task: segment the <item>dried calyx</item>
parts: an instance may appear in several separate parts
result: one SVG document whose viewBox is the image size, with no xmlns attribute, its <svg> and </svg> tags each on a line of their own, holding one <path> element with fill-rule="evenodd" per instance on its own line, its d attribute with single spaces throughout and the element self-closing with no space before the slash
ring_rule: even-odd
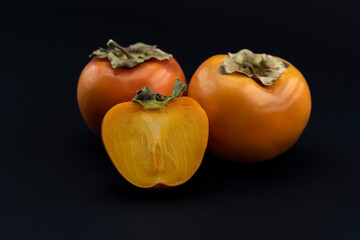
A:
<svg viewBox="0 0 360 240">
<path fill-rule="evenodd" d="M 279 77 L 282 72 L 284 72 L 286 67 L 289 65 L 277 58 L 270 55 L 264 54 L 255 54 L 251 51 L 247 49 L 243 49 L 236 53 L 235 54 L 229 53 L 229 57 L 224 61 L 220 68 L 221 74 L 229 74 L 234 72 L 238 72 L 246 75 L 254 79 L 260 81 L 264 85 L 273 85 L 275 80 Z"/>
<path fill-rule="evenodd" d="M 138 43 L 131 45 L 127 47 L 123 47 L 111 39 L 107 43 L 108 48 L 100 48 L 92 53 L 90 57 L 96 56 L 100 58 L 108 58 L 113 68 L 121 67 L 126 68 L 132 68 L 152 58 L 155 58 L 159 60 L 168 60 L 173 56 L 170 54 L 168 54 L 159 49 L 154 45 L 149 45 L 142 43 Z"/>
<path fill-rule="evenodd" d="M 176 80 L 171 93 L 170 96 L 164 96 L 158 93 L 155 93 L 151 87 L 147 86 L 138 91 L 137 90 L 137 94 L 132 100 L 132 102 L 138 103 L 144 107 L 144 109 L 152 109 L 150 110 L 160 109 L 164 107 L 168 102 L 175 98 L 182 96 L 183 92 L 187 91 L 186 90 L 186 84 L 182 82 L 180 82 L 178 78 Z"/>
</svg>

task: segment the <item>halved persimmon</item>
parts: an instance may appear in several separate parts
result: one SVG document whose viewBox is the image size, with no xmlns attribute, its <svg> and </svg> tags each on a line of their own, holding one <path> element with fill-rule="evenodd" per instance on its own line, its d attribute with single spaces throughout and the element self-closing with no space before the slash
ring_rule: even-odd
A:
<svg viewBox="0 0 360 240">
<path fill-rule="evenodd" d="M 188 97 L 180 97 L 187 87 L 177 79 L 174 86 L 173 91 L 169 97 L 164 97 L 159 94 L 154 93 L 151 87 L 146 87 L 139 91 L 132 101 L 116 105 L 107 112 L 102 123 L 102 139 L 107 152 L 113 163 L 122 176 L 135 186 L 146 188 L 180 185 L 190 179 L 199 167 L 206 149 L 208 138 L 208 119 L 206 113 L 196 101 Z"/>
</svg>

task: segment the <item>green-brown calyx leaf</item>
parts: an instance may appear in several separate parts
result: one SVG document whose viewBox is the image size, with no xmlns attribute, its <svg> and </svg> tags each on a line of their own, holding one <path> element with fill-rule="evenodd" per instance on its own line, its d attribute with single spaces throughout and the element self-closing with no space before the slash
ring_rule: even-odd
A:
<svg viewBox="0 0 360 240">
<path fill-rule="evenodd" d="M 281 60 L 277 58 L 267 54 L 255 54 L 251 51 L 247 49 L 243 49 L 238 52 L 234 54 L 229 53 L 229 57 L 225 60 L 221 66 L 220 70 L 222 74 L 229 74 L 234 72 L 238 72 L 247 75 L 255 80 L 259 80 L 263 85 L 273 85 L 275 80 L 280 77 L 281 73 L 285 71 L 287 64 Z"/>
<path fill-rule="evenodd" d="M 108 58 L 113 68 L 121 67 L 126 68 L 132 68 L 152 58 L 155 58 L 159 60 L 168 60 L 173 56 L 170 54 L 168 54 L 159 49 L 154 45 L 149 45 L 142 43 L 138 43 L 131 45 L 127 47 L 123 47 L 111 39 L 107 43 L 108 48 L 100 48 L 92 53 L 90 57 L 96 56 L 100 58 Z"/>
<path fill-rule="evenodd" d="M 138 103 L 144 107 L 144 109 L 149 109 L 154 110 L 163 108 L 168 102 L 175 98 L 182 96 L 183 92 L 187 91 L 186 90 L 186 84 L 182 82 L 179 81 L 179 79 L 176 79 L 171 93 L 170 96 L 163 96 L 159 93 L 155 93 L 151 87 L 147 86 L 138 91 L 137 90 L 137 94 L 132 100 L 132 102 Z"/>
</svg>

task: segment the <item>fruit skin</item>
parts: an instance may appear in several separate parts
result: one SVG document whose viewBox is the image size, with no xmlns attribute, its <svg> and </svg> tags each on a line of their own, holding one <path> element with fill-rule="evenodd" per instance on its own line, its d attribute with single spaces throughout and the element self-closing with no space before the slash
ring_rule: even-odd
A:
<svg viewBox="0 0 360 240">
<path fill-rule="evenodd" d="M 302 75 L 295 67 L 285 60 L 280 59 L 289 65 L 272 86 L 262 86 L 251 78 L 243 74 L 235 72 L 227 75 L 221 74 L 219 70 L 222 63 L 228 56 L 224 55 L 216 55 L 203 62 L 195 72 L 189 84 L 188 95 L 196 100 L 205 110 L 209 119 L 210 129 L 208 147 L 212 152 L 223 159 L 240 162 L 259 162 L 273 158 L 286 151 L 298 140 L 308 121 L 311 110 L 311 98 L 309 88 L 306 81 Z"/>
<path fill-rule="evenodd" d="M 146 110 L 141 105 L 132 102 L 120 103 L 109 110 L 106 114 L 102 123 L 102 139 L 106 150 L 113 163 L 121 175 L 128 181 L 137 187 L 146 188 L 160 188 L 177 186 L 184 183 L 193 176 L 200 165 L 206 149 L 209 131 L 208 120 L 205 112 L 197 102 L 188 97 L 180 97 L 172 100 L 165 105 L 162 109 L 152 110 Z"/>
<path fill-rule="evenodd" d="M 135 96 L 137 90 L 145 86 L 149 85 L 157 92 L 164 95 L 170 94 L 176 78 L 179 78 L 181 82 L 186 83 L 184 74 L 180 66 L 173 57 L 168 60 L 164 60 L 160 61 L 156 59 L 151 59 L 131 69 L 119 68 L 113 68 L 107 58 L 101 58 L 95 57 L 84 68 L 80 76 L 77 89 L 77 98 L 79 107 L 82 115 L 85 121 L 90 128 L 97 136 L 101 136 L 101 123 L 104 116 L 110 108 L 119 103 L 129 101 Z"/>
</svg>

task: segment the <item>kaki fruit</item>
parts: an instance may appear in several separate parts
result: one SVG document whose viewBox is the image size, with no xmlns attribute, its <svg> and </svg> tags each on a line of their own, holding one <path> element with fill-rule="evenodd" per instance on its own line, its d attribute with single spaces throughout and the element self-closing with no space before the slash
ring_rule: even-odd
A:
<svg viewBox="0 0 360 240">
<path fill-rule="evenodd" d="M 119 103 L 124 102 L 131 101 L 137 90 L 145 86 L 150 86 L 157 92 L 163 95 L 170 95 L 174 83 L 177 78 L 182 82 L 186 83 L 184 74 L 180 66 L 171 54 L 166 53 L 154 46 L 141 43 L 137 43 L 125 48 L 121 46 L 112 40 L 109 40 L 106 49 L 101 48 L 95 51 L 90 56 L 94 58 L 83 69 L 78 82 L 77 93 L 77 98 L 80 111 L 85 121 L 90 128 L 97 136 L 101 136 L 101 122 L 106 112 L 112 107 Z"/>
<path fill-rule="evenodd" d="M 280 58 L 265 54 L 255 54 L 249 50 L 244 49 L 235 54 L 212 56 L 201 64 L 193 75 L 188 88 L 188 96 L 196 100 L 206 112 L 209 120 L 209 135 L 208 148 L 216 155 L 226 160 L 242 162 L 259 162 L 273 158 L 289 149 L 297 141 L 307 124 L 311 110 L 311 99 L 309 87 L 303 75 L 289 62 Z"/>
<path fill-rule="evenodd" d="M 176 80 L 171 95 L 166 97 L 154 92 L 152 88 L 148 86 L 139 90 L 131 102 L 120 103 L 110 109 L 102 120 L 102 140 L 108 155 L 117 169 L 124 178 L 134 185 L 143 188 L 151 188 L 177 186 L 184 183 L 194 174 L 201 164 L 207 144 L 209 129 L 207 114 L 196 101 L 188 97 L 181 97 L 187 85 Z"/>
</svg>

